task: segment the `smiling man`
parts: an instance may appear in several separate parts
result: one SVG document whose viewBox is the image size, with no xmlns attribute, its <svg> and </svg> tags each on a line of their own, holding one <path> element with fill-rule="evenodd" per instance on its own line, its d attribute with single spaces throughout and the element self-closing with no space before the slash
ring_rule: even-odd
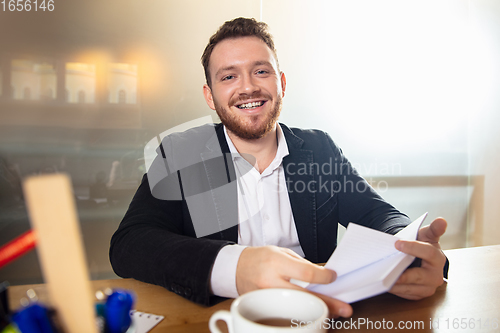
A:
<svg viewBox="0 0 500 333">
<path fill-rule="evenodd" d="M 313 283 L 329 283 L 335 280 L 336 273 L 312 263 L 326 262 L 336 247 L 338 222 L 345 226 L 351 222 L 393 234 L 411 222 L 407 217 L 381 198 L 354 169 L 329 136 L 322 131 L 291 128 L 277 122 L 286 88 L 285 74 L 280 71 L 274 44 L 266 24 L 252 19 L 238 18 L 224 24 L 210 39 L 202 58 L 206 79 L 203 91 L 208 106 L 219 114 L 222 123 L 193 129 L 164 140 L 158 151 L 157 165 L 163 167 L 176 156 L 204 157 L 199 162 L 167 175 L 163 181 L 148 184 L 153 176 L 150 171 L 145 177 L 111 242 L 110 257 L 115 272 L 119 275 L 161 285 L 195 302 L 212 305 L 219 297 L 234 297 L 255 289 L 274 287 L 303 289 L 289 281 L 295 279 Z M 446 230 L 446 220 L 436 219 L 431 225 L 420 229 L 417 242 L 397 242 L 398 250 L 423 259 L 421 266 L 407 269 L 390 291 L 398 296 L 415 300 L 432 295 L 443 280 L 446 259 L 439 248 L 439 239 Z M 321 295 L 327 303 L 333 316 L 350 316 L 353 310 L 349 304 Z M 178 193 L 172 196 L 155 195 L 157 184 Z M 197 202 L 198 211 L 192 208 L 190 198 L 199 197 L 201 192 L 209 193 Z M 220 150 L 222 158 L 208 160 L 215 150 Z M 201 236 L 197 226 L 213 226 Z M 174 142 L 182 142 L 181 154 L 177 156 Z M 228 189 L 220 199 L 217 194 L 224 188 Z"/>
</svg>

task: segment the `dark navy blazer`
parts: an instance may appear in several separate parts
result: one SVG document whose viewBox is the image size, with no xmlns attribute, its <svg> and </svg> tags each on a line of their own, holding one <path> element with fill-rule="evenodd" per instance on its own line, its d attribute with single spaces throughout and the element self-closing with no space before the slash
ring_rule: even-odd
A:
<svg viewBox="0 0 500 333">
<path fill-rule="evenodd" d="M 110 249 L 110 261 L 115 272 L 120 276 L 160 285 L 192 301 L 207 305 L 215 303 L 218 298 L 210 294 L 210 276 L 213 264 L 218 253 L 223 246 L 236 243 L 238 239 L 237 209 L 230 208 L 237 204 L 237 191 L 232 160 L 225 157 L 219 160 L 214 159 L 186 175 L 183 170 L 177 170 L 152 187 L 145 175 L 118 229 L 112 237 Z M 293 215 L 301 246 L 307 259 L 315 263 L 326 262 L 336 247 L 338 222 L 345 226 L 351 222 L 393 234 L 410 223 L 409 219 L 379 196 L 355 170 L 326 132 L 291 128 L 280 124 L 287 142 L 289 153 L 282 161 Z M 220 226 L 212 233 L 197 237 L 186 198 L 190 189 L 202 183 L 212 189 L 222 184 L 213 184 L 214 178 L 220 183 L 233 184 L 228 188 L 235 194 L 218 200 L 216 208 L 206 207 L 207 217 L 212 213 Z M 218 123 L 215 128 L 215 139 L 199 138 L 194 146 L 187 147 L 183 153 L 187 154 L 196 151 L 202 155 L 210 155 L 210 142 L 218 144 L 223 154 L 229 152 L 222 125 Z M 162 198 L 157 189 L 174 184 L 181 189 L 178 199 Z M 210 178 L 211 168 L 222 176 Z M 161 154 L 169 149 L 163 140 Z M 219 203 L 227 204 L 228 209 L 220 209 Z"/>
</svg>

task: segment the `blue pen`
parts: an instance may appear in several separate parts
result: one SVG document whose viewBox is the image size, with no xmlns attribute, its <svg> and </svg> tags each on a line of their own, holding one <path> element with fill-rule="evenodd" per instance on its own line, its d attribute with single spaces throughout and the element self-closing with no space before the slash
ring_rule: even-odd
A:
<svg viewBox="0 0 500 333">
<path fill-rule="evenodd" d="M 15 323 L 21 332 L 38 333 L 54 333 L 50 321 L 47 308 L 44 307 L 36 303 L 34 303 L 21 310 L 13 315 L 12 319 Z"/>
<path fill-rule="evenodd" d="M 106 327 L 109 333 L 123 333 L 127 331 L 131 324 L 131 320 L 130 311 L 132 309 L 134 301 L 134 296 L 130 292 L 122 290 L 116 290 L 107 298 L 106 305 Z"/>
</svg>

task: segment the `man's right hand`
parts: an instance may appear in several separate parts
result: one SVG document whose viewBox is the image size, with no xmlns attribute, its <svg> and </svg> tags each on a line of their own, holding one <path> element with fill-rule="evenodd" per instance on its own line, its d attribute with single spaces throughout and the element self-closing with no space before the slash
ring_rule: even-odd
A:
<svg viewBox="0 0 500 333">
<path fill-rule="evenodd" d="M 248 247 L 242 251 L 237 265 L 236 276 L 236 284 L 237 290 L 240 295 L 253 290 L 268 288 L 285 288 L 311 292 L 290 282 L 290 278 L 306 282 L 318 284 L 327 284 L 333 282 L 336 278 L 336 272 L 314 264 L 301 257 L 290 249 L 273 246 L 263 246 L 261 247 Z M 313 293 L 323 299 L 329 308 L 331 316 L 336 317 L 340 316 L 349 318 L 352 314 L 352 307 L 348 304 L 321 294 Z"/>
</svg>

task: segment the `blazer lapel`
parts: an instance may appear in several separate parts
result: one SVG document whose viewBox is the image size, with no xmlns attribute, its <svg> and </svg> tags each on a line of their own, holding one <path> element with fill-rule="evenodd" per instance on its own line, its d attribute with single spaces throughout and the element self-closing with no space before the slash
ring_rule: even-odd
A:
<svg viewBox="0 0 500 333">
<path fill-rule="evenodd" d="M 238 207 L 237 186 L 234 167 L 230 155 L 228 146 L 224 135 L 223 128 L 220 124 L 216 126 L 216 135 L 212 136 L 207 142 L 205 151 L 200 154 L 205 170 L 210 189 L 210 194 L 216 217 L 218 231 L 206 237 L 237 242 L 238 238 Z"/>
<path fill-rule="evenodd" d="M 283 159 L 283 163 L 290 202 L 300 244 L 307 259 L 314 262 L 318 262 L 317 235 L 316 210 L 315 193 L 317 185 L 315 181 L 314 176 L 310 169 L 313 162 L 313 151 L 301 149 L 304 142 L 301 138 L 297 137 L 293 133 L 287 126 L 280 124 L 285 136 L 288 145 L 289 155 Z"/>
</svg>

